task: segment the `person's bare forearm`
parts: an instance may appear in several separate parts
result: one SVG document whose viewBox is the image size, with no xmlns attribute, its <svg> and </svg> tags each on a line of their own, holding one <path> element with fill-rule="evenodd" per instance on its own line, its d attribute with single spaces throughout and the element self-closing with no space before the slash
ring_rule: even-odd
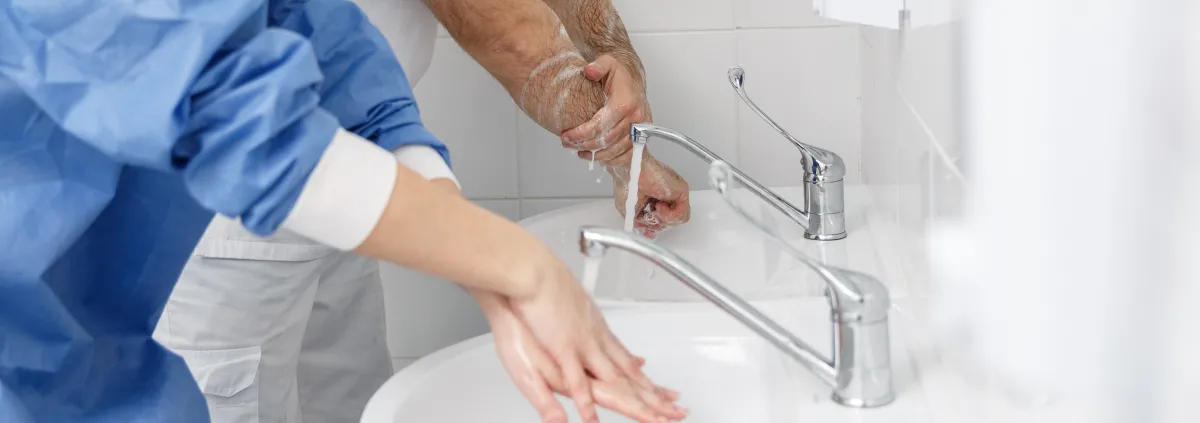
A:
<svg viewBox="0 0 1200 423">
<path fill-rule="evenodd" d="M 572 43 L 569 37 L 561 31 L 562 25 L 554 11 L 539 0 L 426 0 L 434 14 L 461 47 L 496 78 L 520 107 L 535 121 L 550 132 L 557 134 L 587 121 L 604 105 L 605 97 L 602 86 L 585 78 L 581 72 L 587 61 Z"/>
<path fill-rule="evenodd" d="M 629 68 L 636 78 L 644 79 L 644 71 L 640 59 L 633 48 L 626 29 L 616 10 L 613 6 L 611 0 L 541 0 L 554 10 L 576 46 L 589 61 L 603 54 L 611 55 Z"/>
<path fill-rule="evenodd" d="M 400 165 L 397 172 L 395 186 L 384 213 L 369 236 L 354 252 L 395 263 L 447 279 L 468 287 L 489 291 L 515 298 L 527 298 L 535 292 L 550 272 L 558 272 L 561 265 L 550 251 L 533 236 L 512 222 L 479 207 L 435 182 L 426 181 L 419 175 Z"/>
<path fill-rule="evenodd" d="M 463 286 L 463 289 L 467 291 L 477 302 L 486 318 L 491 322 L 501 321 L 512 313 L 507 298 L 500 294 L 483 289 L 475 288 L 468 286 Z M 446 179 L 437 179 L 429 181 L 435 186 L 443 191 L 455 196 L 461 196 L 461 192 L 453 181 Z"/>
</svg>

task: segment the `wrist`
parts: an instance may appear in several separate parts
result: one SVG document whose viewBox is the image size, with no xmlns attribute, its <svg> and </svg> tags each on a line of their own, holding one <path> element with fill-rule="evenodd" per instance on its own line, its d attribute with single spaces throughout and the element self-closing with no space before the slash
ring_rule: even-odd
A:
<svg viewBox="0 0 1200 423">
<path fill-rule="evenodd" d="M 507 298 L 500 294 L 485 290 L 474 288 L 465 288 L 477 302 L 483 314 L 492 327 L 512 315 L 511 310 L 508 305 Z"/>
<path fill-rule="evenodd" d="M 512 301 L 522 302 L 534 300 L 545 293 L 555 284 L 563 280 L 565 274 L 570 276 L 570 272 L 562 262 L 548 250 L 543 248 L 541 252 L 520 261 L 525 264 L 516 272 L 515 276 L 518 280 L 513 280 L 513 286 L 521 287 L 510 297 Z"/>
<path fill-rule="evenodd" d="M 626 182 L 629 178 L 632 165 L 632 148 L 604 163 L 606 168 L 615 181 Z M 641 166 L 644 168 L 648 165 L 657 162 L 654 158 L 647 147 L 643 147 L 642 160 Z"/>
</svg>

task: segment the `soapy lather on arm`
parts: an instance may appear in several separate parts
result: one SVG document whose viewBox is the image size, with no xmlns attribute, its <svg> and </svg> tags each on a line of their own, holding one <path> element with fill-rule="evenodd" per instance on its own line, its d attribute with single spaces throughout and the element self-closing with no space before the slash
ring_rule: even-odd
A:
<svg viewBox="0 0 1200 423">
<path fill-rule="evenodd" d="M 546 130 L 557 134 L 586 122 L 606 104 L 603 86 L 585 78 L 583 70 L 589 63 L 564 31 L 561 21 L 549 7 L 538 0 L 425 0 L 431 9 L 457 43 L 497 80 L 527 115 Z"/>
<path fill-rule="evenodd" d="M 629 189 L 627 185 L 632 164 L 632 143 L 629 137 L 630 126 L 634 123 L 649 122 L 653 119 L 646 95 L 646 79 L 644 67 L 633 47 L 625 27 L 611 0 L 544 0 L 562 20 L 564 29 L 583 56 L 592 61 L 584 69 L 584 77 L 604 85 L 605 105 L 587 122 L 560 134 L 563 146 L 577 151 L 581 158 L 602 161 L 614 179 L 614 198 L 617 208 L 623 215 L 628 212 L 624 206 Z M 685 223 L 690 217 L 689 188 L 686 182 L 672 169 L 653 158 L 647 151 L 643 155 L 638 186 L 638 202 L 633 210 L 638 214 L 634 224 L 647 236 L 652 238 L 667 228 Z"/>
<path fill-rule="evenodd" d="M 615 10 L 607 0 L 578 0 L 571 2 L 528 0 L 426 0 L 434 13 L 464 50 L 493 75 L 528 116 L 545 129 L 563 137 L 563 146 L 576 151 L 583 159 L 600 161 L 611 173 L 619 171 L 628 173 L 632 153 L 628 132 L 630 124 L 652 120 L 645 96 L 644 71 Z M 690 212 L 686 197 L 687 185 L 674 171 L 650 158 L 642 181 L 672 183 L 670 187 L 639 186 L 639 199 L 653 199 L 665 206 L 671 217 L 657 219 L 666 222 L 685 222 Z M 614 192 L 626 192 L 624 183 L 614 179 Z M 644 219 L 638 219 L 638 228 L 645 228 Z M 662 196 L 666 192 L 674 192 L 674 196 Z M 654 232 L 662 230 L 656 224 Z"/>
</svg>

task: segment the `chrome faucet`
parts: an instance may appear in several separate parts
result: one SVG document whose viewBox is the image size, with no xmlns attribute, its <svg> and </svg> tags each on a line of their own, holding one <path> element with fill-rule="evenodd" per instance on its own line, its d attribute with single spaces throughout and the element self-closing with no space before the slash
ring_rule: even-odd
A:
<svg viewBox="0 0 1200 423">
<path fill-rule="evenodd" d="M 831 306 L 833 359 L 826 358 L 737 295 L 672 252 L 637 235 L 618 230 L 590 227 L 581 228 L 580 251 L 589 257 L 602 257 L 610 247 L 626 250 L 653 262 L 807 368 L 833 388 L 832 400 L 846 406 L 862 408 L 886 405 L 894 400 L 891 369 L 888 325 L 889 293 L 881 281 L 867 274 L 825 265 L 808 257 L 774 234 L 767 225 L 754 218 L 732 198 L 733 179 L 737 171 L 723 161 L 715 161 L 710 168 L 709 181 L 731 208 L 780 245 L 795 258 L 820 275 L 826 286 L 825 294 Z"/>
<path fill-rule="evenodd" d="M 842 181 L 840 176 L 844 173 L 840 158 L 822 150 L 815 150 L 827 154 L 838 160 L 834 162 L 818 162 L 806 155 L 806 166 L 812 163 L 813 169 L 821 169 L 821 178 L 814 174 L 807 176 L 804 185 L 805 206 L 802 210 L 751 178 L 739 169 L 731 167 L 734 176 L 756 195 L 769 203 L 805 229 L 804 238 L 812 240 L 838 240 L 846 237 Z M 698 142 L 683 134 L 668 128 L 642 123 L 631 125 L 631 141 L 645 143 L 652 136 L 675 142 L 710 163 L 724 160 Z M 836 179 L 826 179 L 836 174 Z"/>
<path fill-rule="evenodd" d="M 755 104 L 748 95 L 745 89 L 745 70 L 740 67 L 733 67 L 727 73 L 729 82 L 744 103 L 769 125 L 794 145 L 801 152 L 804 177 L 805 211 L 810 215 L 808 219 L 811 226 L 816 228 L 806 232 L 805 237 L 809 239 L 826 240 L 843 239 L 845 235 L 843 180 L 845 173 L 845 166 L 843 160 L 833 152 L 803 143 L 786 131 Z"/>
</svg>

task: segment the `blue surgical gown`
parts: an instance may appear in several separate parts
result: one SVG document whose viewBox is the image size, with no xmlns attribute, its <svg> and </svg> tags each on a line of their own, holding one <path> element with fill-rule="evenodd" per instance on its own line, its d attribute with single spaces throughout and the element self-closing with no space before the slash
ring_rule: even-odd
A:
<svg viewBox="0 0 1200 423">
<path fill-rule="evenodd" d="M 178 275 L 214 211 L 239 218 L 252 231 L 265 235 L 275 231 L 296 201 L 301 188 L 339 125 L 390 149 L 409 144 L 432 145 L 448 159 L 443 145 L 423 128 L 407 80 L 383 37 L 349 0 L 0 0 L 0 257 L 0 423 L 53 423 L 208 422 L 204 400 L 183 361 L 152 340 L 151 333 Z"/>
</svg>

